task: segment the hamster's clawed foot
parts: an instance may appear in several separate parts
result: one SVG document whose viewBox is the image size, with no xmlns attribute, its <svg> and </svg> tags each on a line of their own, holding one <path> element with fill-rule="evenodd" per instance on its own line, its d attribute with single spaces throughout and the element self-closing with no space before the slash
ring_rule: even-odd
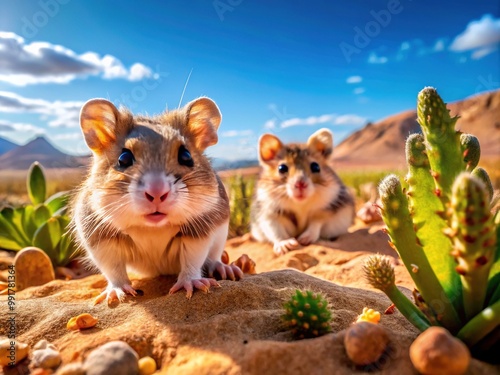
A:
<svg viewBox="0 0 500 375">
<path fill-rule="evenodd" d="M 230 280 L 235 281 L 239 280 L 243 278 L 243 273 L 241 269 L 237 265 L 233 264 L 225 264 L 221 262 L 215 262 L 208 270 L 208 274 L 210 277 L 214 277 L 218 280 L 225 280 L 229 279 Z"/>
<path fill-rule="evenodd" d="M 274 243 L 273 247 L 274 251 L 277 255 L 283 255 L 287 253 L 289 251 L 297 249 L 300 245 L 298 241 L 294 238 L 290 238 L 285 240 L 284 240 Z"/>
<path fill-rule="evenodd" d="M 102 292 L 94 301 L 94 305 L 99 304 L 105 300 L 107 301 L 108 305 L 116 301 L 121 302 L 125 298 L 125 294 L 131 295 L 135 297 L 137 294 L 136 290 L 132 286 L 128 284 L 124 285 L 121 287 L 117 287 L 109 284 L 105 291 Z"/>
<path fill-rule="evenodd" d="M 182 289 L 186 289 L 186 298 L 189 299 L 192 297 L 194 288 L 198 289 L 204 292 L 204 293 L 208 293 L 211 287 L 209 286 L 220 287 L 216 280 L 212 278 L 201 278 L 199 279 L 179 279 L 170 290 L 168 294 L 173 294 L 178 291 Z"/>
<path fill-rule="evenodd" d="M 303 246 L 307 246 L 315 242 L 319 239 L 319 232 L 316 233 L 315 231 L 311 230 L 307 230 L 301 234 L 297 239 L 298 242 Z"/>
</svg>

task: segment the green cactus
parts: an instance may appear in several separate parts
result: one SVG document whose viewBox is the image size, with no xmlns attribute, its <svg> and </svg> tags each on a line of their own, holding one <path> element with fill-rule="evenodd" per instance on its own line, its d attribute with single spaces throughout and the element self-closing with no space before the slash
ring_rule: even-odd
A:
<svg viewBox="0 0 500 375">
<path fill-rule="evenodd" d="M 393 175 L 387 176 L 378 187 L 382 202 L 382 215 L 392 242 L 415 283 L 418 292 L 414 292 L 416 307 L 405 297 L 398 294 L 393 282 L 383 285 L 376 280 L 382 274 L 390 274 L 389 263 L 371 259 L 364 268 L 369 282 L 386 293 L 409 321 L 422 330 L 429 325 L 442 325 L 472 348 L 488 348 L 500 344 L 498 332 L 500 323 L 500 214 L 490 212 L 495 202 L 491 182 L 485 170 L 477 166 L 480 158 L 480 146 L 476 137 L 458 132 L 454 128 L 457 118 L 451 118 L 445 104 L 434 89 L 426 87 L 418 95 L 417 112 L 423 135 L 415 134 L 408 138 L 406 146 L 408 173 L 406 177 L 407 189 L 403 189 L 399 178 Z M 415 310 L 422 310 L 422 315 L 416 315 Z"/>
<path fill-rule="evenodd" d="M 296 292 L 289 301 L 284 304 L 285 312 L 282 318 L 286 325 L 290 328 L 297 339 L 310 338 L 321 336 L 331 331 L 331 327 L 330 322 L 332 318 L 331 312 L 329 309 L 327 300 L 319 293 L 316 294 L 310 291 L 304 291 L 296 290 Z"/>
<path fill-rule="evenodd" d="M 69 195 L 67 191 L 55 194 L 48 198 L 46 196 L 47 187 L 43 167 L 36 161 L 29 169 L 27 180 L 27 189 L 31 204 L 14 209 L 10 207 L 4 208 L 0 213 L 0 248 L 16 251 L 28 246 L 35 246 L 41 248 L 50 258 L 54 266 L 65 266 L 76 254 L 76 246 L 71 235 L 67 230 L 70 220 L 66 213 L 66 207 Z"/>
</svg>

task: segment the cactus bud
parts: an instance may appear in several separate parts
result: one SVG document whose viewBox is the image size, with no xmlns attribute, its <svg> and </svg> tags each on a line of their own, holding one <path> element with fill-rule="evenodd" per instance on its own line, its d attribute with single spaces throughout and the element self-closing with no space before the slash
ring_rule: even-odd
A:
<svg viewBox="0 0 500 375">
<path fill-rule="evenodd" d="M 479 140 L 474 136 L 470 134 L 464 134 L 466 133 L 460 135 L 460 141 L 462 149 L 463 155 L 463 159 L 466 165 L 466 171 L 472 171 L 476 167 L 479 161 L 480 157 L 480 147 Z"/>
<path fill-rule="evenodd" d="M 472 171 L 472 175 L 482 181 L 487 191 L 488 197 L 488 202 L 491 202 L 494 192 L 493 186 L 488 174 L 483 168 L 479 167 L 477 167 Z"/>
<path fill-rule="evenodd" d="M 365 274 L 368 282 L 375 288 L 379 289 L 384 291 L 395 285 L 395 277 L 394 270 L 388 259 L 386 257 L 378 255 L 374 255 L 369 257 L 366 262 L 363 268 Z"/>
</svg>

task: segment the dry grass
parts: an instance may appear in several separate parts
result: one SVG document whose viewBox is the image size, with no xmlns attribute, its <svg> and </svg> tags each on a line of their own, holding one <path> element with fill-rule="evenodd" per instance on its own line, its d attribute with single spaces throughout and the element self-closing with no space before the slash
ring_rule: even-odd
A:
<svg viewBox="0 0 500 375">
<path fill-rule="evenodd" d="M 28 170 L 0 170 L 0 208 L 6 205 L 17 206 L 28 203 L 26 181 Z M 61 191 L 72 190 L 82 182 L 86 173 L 86 169 L 66 168 L 68 169 L 44 169 L 47 182 L 47 197 L 55 193 Z"/>
</svg>

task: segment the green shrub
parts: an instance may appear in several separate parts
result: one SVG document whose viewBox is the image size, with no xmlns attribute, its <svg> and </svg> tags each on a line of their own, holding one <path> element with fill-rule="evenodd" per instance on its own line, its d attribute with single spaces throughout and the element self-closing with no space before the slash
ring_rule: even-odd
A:
<svg viewBox="0 0 500 375">
<path fill-rule="evenodd" d="M 75 255 L 76 246 L 71 235 L 67 231 L 70 220 L 66 213 L 66 209 L 69 196 L 68 192 L 59 192 L 47 198 L 47 185 L 43 169 L 40 163 L 36 162 L 31 165 L 27 179 L 27 191 L 31 203 L 17 208 L 5 207 L 0 213 L 0 248 L 10 250 L 17 251 L 25 247 L 34 246 L 43 250 L 50 258 L 54 266 L 65 266 Z"/>
</svg>

